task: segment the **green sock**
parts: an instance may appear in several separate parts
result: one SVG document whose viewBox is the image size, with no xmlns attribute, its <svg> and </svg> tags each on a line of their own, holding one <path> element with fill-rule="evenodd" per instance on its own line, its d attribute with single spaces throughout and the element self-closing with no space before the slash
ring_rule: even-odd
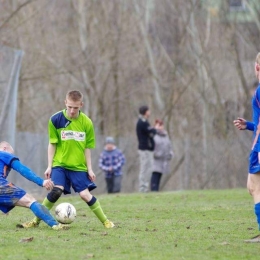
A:
<svg viewBox="0 0 260 260">
<path fill-rule="evenodd" d="M 52 208 L 55 203 L 50 202 L 47 198 L 47 197 L 43 200 L 42 205 L 43 205 L 49 210 Z M 40 218 L 36 217 L 33 219 L 39 223 L 41 220 Z"/>
<path fill-rule="evenodd" d="M 104 213 L 98 200 L 96 200 L 96 201 L 93 205 L 89 206 L 92 211 L 103 224 L 107 219 L 106 215 Z"/>
</svg>

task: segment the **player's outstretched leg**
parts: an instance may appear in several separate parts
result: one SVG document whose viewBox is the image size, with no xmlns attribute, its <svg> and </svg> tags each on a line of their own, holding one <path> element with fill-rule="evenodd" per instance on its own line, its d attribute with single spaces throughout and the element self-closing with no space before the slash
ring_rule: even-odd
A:
<svg viewBox="0 0 260 260">
<path fill-rule="evenodd" d="M 62 189 L 58 188 L 59 187 L 54 187 L 53 189 L 47 196 L 42 203 L 42 205 L 46 207 L 49 211 L 53 207 L 56 201 L 58 200 L 62 193 L 63 192 Z M 35 218 L 34 218 L 30 221 L 26 222 L 22 224 L 21 225 L 26 228 L 37 227 L 39 226 L 41 220 L 42 219 L 36 216 Z"/>
<path fill-rule="evenodd" d="M 93 196 L 92 195 L 92 199 L 87 203 L 90 208 L 92 211 L 98 218 L 103 224 L 105 228 L 113 228 L 115 225 L 109 220 L 108 219 L 104 213 L 98 200 Z"/>
<path fill-rule="evenodd" d="M 37 216 L 35 217 L 31 220 L 27 222 L 20 224 L 25 228 L 38 227 L 42 219 L 40 218 L 35 214 Z M 42 203 L 42 205 L 46 207 L 49 210 L 53 207 L 54 203 L 51 203 L 46 197 Z"/>
<path fill-rule="evenodd" d="M 69 228 L 67 225 L 63 225 L 57 222 L 53 216 L 52 216 L 47 208 L 39 203 L 39 202 L 36 201 L 31 204 L 30 208 L 37 218 L 41 219 L 49 226 L 53 229 L 56 230 L 68 229 Z M 33 226 L 19 225 L 18 223 L 17 227 L 25 228 L 30 227 L 32 227 Z"/>
</svg>

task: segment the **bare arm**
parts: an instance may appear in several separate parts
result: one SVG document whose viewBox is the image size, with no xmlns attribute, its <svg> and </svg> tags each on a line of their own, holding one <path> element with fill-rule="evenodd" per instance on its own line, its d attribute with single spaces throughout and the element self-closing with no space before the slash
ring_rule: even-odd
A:
<svg viewBox="0 0 260 260">
<path fill-rule="evenodd" d="M 92 169 L 91 154 L 91 150 L 87 148 L 86 150 L 85 148 L 85 154 L 86 162 L 88 170 L 88 174 L 91 181 L 95 181 L 96 177 Z"/>
<path fill-rule="evenodd" d="M 56 151 L 56 144 L 53 144 L 49 143 L 48 148 L 48 166 L 45 172 L 45 175 L 48 180 L 50 177 L 52 166 L 53 159 Z"/>
</svg>

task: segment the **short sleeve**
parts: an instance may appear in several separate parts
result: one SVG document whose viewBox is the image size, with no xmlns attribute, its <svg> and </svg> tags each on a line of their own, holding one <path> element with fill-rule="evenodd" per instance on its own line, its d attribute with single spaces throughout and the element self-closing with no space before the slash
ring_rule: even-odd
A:
<svg viewBox="0 0 260 260">
<path fill-rule="evenodd" d="M 95 148 L 95 134 L 94 127 L 92 121 L 88 118 L 87 122 L 86 137 L 86 148 L 91 149 Z"/>
<path fill-rule="evenodd" d="M 49 141 L 50 143 L 54 144 L 58 143 L 58 141 L 59 139 L 57 130 L 53 124 L 51 120 L 49 120 L 48 125 Z"/>
</svg>

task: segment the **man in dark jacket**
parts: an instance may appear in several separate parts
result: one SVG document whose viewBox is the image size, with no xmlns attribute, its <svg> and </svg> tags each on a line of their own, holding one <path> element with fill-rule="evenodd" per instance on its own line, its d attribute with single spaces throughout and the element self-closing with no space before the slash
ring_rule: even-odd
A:
<svg viewBox="0 0 260 260">
<path fill-rule="evenodd" d="M 140 161 L 139 184 L 139 191 L 142 192 L 147 192 L 149 188 L 149 184 L 151 176 L 152 171 L 153 159 L 154 141 L 153 138 L 157 131 L 158 125 L 155 126 L 155 128 L 151 127 L 148 121 L 148 119 L 150 115 L 150 111 L 148 106 L 144 105 L 139 108 L 139 118 L 136 126 L 136 130 L 138 141 L 138 150 Z"/>
</svg>

